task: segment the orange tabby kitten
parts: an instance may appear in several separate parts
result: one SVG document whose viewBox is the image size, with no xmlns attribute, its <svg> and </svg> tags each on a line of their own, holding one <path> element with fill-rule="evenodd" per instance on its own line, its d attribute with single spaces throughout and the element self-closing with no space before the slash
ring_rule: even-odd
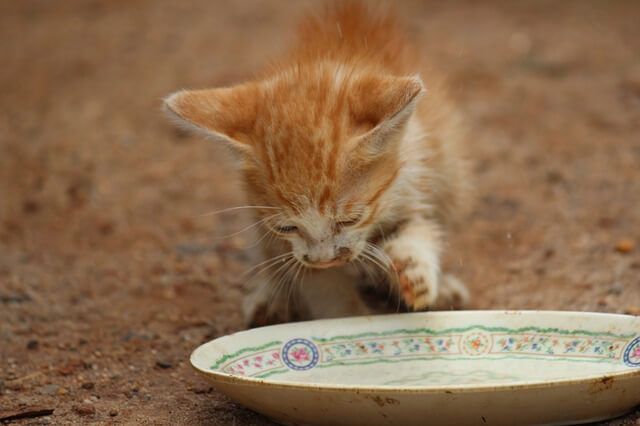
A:
<svg viewBox="0 0 640 426">
<path fill-rule="evenodd" d="M 229 146 L 237 155 L 248 197 L 264 230 L 278 236 L 263 244 L 267 267 L 275 267 L 277 279 L 262 281 L 245 299 L 245 315 L 252 324 L 303 318 L 319 318 L 366 314 L 372 312 L 361 296 L 353 273 L 361 264 L 381 273 L 377 280 L 384 278 L 408 308 L 416 310 L 465 304 L 468 298 L 467 290 L 455 277 L 442 273 L 439 262 L 443 244 L 443 226 L 458 208 L 465 189 L 465 169 L 459 149 L 462 132 L 457 114 L 433 73 L 425 74 L 425 84 L 417 72 L 422 68 L 404 33 L 389 14 L 371 13 L 362 5 L 353 3 L 329 9 L 320 17 L 309 17 L 302 23 L 295 49 L 272 65 L 257 79 L 231 87 L 176 92 L 165 100 L 166 107 L 178 117 Z M 298 302 L 294 311 L 289 292 L 276 288 L 280 282 L 293 282 Z"/>
</svg>

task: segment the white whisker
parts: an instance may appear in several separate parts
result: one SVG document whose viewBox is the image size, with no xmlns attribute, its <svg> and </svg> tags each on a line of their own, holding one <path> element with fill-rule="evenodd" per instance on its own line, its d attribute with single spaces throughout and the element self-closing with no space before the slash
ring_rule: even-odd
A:
<svg viewBox="0 0 640 426">
<path fill-rule="evenodd" d="M 267 216 L 264 218 L 251 224 L 240 230 L 231 234 L 225 236 L 215 237 L 218 239 L 222 239 L 229 238 L 242 233 L 248 230 L 264 223 L 271 219 L 272 219 L 280 215 L 280 213 L 278 213 L 273 215 Z"/>
<path fill-rule="evenodd" d="M 265 232 L 264 232 L 262 236 L 255 242 L 249 246 L 244 247 L 243 249 L 246 250 L 256 247 L 259 244 L 269 235 L 270 235 L 270 231 L 268 230 Z"/>
<path fill-rule="evenodd" d="M 238 207 L 233 207 L 217 211 L 209 212 L 198 215 L 198 217 L 201 217 L 215 215 L 233 211 L 244 209 L 272 209 L 279 210 L 282 208 L 270 206 L 236 206 Z"/>
<path fill-rule="evenodd" d="M 365 249 L 361 254 L 361 255 L 372 263 L 378 266 L 383 272 L 387 272 L 387 268 L 385 264 L 379 259 L 378 258 L 375 253 L 369 250 Z"/>
<path fill-rule="evenodd" d="M 269 316 L 273 302 L 278 296 L 283 287 L 286 286 L 286 280 L 285 280 L 288 270 L 287 268 L 294 262 L 295 262 L 295 258 L 293 256 L 289 259 L 274 272 L 268 279 L 268 283 L 274 282 L 274 279 L 277 278 L 276 284 L 272 290 L 272 295 L 269 302 L 266 311 Z M 282 269 L 284 271 L 279 274 Z M 287 307 L 284 308 L 288 309 Z"/>
<path fill-rule="evenodd" d="M 287 256 L 292 255 L 293 252 L 288 252 L 270 258 L 259 263 L 255 265 L 243 273 L 242 276 L 244 276 L 248 274 L 252 271 L 261 266 L 268 263 L 272 263 L 274 264 L 281 260 L 283 258 Z M 254 275 L 257 275 L 261 272 L 259 272 Z"/>
</svg>

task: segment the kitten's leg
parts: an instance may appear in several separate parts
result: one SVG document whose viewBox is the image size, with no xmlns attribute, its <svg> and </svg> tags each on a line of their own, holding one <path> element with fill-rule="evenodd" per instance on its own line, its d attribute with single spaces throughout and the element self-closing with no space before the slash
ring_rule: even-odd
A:
<svg viewBox="0 0 640 426">
<path fill-rule="evenodd" d="M 247 283 L 246 292 L 242 305 L 245 327 L 255 327 L 281 323 L 300 319 L 298 310 L 294 309 L 296 305 L 290 303 L 293 298 L 292 294 L 293 286 L 292 279 L 293 267 L 295 263 L 287 248 L 279 245 L 275 241 L 268 245 L 263 244 L 261 248 L 262 252 L 261 262 L 257 263 L 250 271 L 256 271 L 253 276 Z"/>
<path fill-rule="evenodd" d="M 399 229 L 393 237 L 385 242 L 383 249 L 390 258 L 393 263 L 391 274 L 391 279 L 408 307 L 417 310 L 436 307 L 449 308 L 453 306 L 460 307 L 468 301 L 469 295 L 463 284 L 454 277 L 447 274 L 442 274 L 440 268 L 441 232 L 437 223 L 429 220 L 417 217 L 410 220 Z"/>
<path fill-rule="evenodd" d="M 259 282 L 254 286 L 244 298 L 242 306 L 246 327 L 250 328 L 286 322 L 291 320 L 292 313 L 287 304 L 285 290 L 279 291 L 274 290 L 274 286 L 269 282 Z"/>
<path fill-rule="evenodd" d="M 362 299 L 359 292 L 357 279 L 347 272 L 347 267 L 313 271 L 309 271 L 301 282 L 297 283 L 301 298 L 305 305 L 306 310 L 312 319 L 367 315 L 371 312 Z"/>
</svg>

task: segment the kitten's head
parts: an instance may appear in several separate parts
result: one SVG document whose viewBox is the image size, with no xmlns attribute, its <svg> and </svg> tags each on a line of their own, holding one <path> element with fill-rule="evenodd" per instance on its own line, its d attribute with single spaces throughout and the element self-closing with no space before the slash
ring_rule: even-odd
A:
<svg viewBox="0 0 640 426">
<path fill-rule="evenodd" d="M 393 209 L 395 198 L 392 190 L 403 160 L 399 154 L 399 147 L 404 129 L 423 86 L 419 77 L 397 77 L 353 72 L 342 67 L 327 65 L 305 68 L 294 68 L 269 79 L 228 88 L 176 92 L 165 100 L 166 107 L 181 119 L 225 143 L 238 154 L 241 172 L 252 205 L 270 207 L 258 211 L 263 224 L 282 239 L 290 242 L 293 256 L 308 267 L 325 268 L 352 260 L 365 251 L 368 238 L 388 216 Z"/>
</svg>

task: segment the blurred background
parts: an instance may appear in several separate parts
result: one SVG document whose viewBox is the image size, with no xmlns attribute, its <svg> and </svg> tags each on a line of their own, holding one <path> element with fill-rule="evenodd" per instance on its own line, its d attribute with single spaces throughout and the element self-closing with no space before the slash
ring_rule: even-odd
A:
<svg viewBox="0 0 640 426">
<path fill-rule="evenodd" d="M 209 140 L 174 129 L 161 112 L 161 99 L 173 90 L 234 84 L 252 76 L 268 58 L 286 49 L 299 15 L 320 2 L 271 0 L 169 2 L 156 0 L 53 1 L 20 0 L 0 2 L 0 348 L 0 417 L 40 408 L 56 409 L 53 414 L 24 424 L 270 424 L 267 420 L 240 408 L 210 388 L 188 365 L 188 354 L 200 343 L 243 327 L 240 310 L 243 271 L 251 265 L 244 249 L 254 243 L 251 234 L 220 238 L 240 230 L 251 218 L 239 213 L 205 216 L 201 214 L 245 203 L 224 151 Z M 640 37 L 640 3 L 636 1 L 533 1 L 475 2 L 393 1 L 426 58 L 448 74 L 452 90 L 472 130 L 468 144 L 477 197 L 473 209 L 452 234 L 444 263 L 471 286 L 476 309 L 564 309 L 640 314 Z M 637 424 L 638 412 L 611 424 Z"/>
</svg>

